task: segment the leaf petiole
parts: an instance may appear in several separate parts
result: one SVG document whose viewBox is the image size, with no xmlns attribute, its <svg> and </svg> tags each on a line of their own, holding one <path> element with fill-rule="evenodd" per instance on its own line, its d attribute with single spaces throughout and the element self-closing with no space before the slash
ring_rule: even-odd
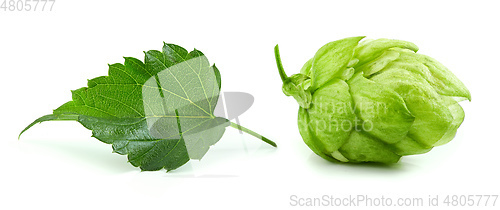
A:
<svg viewBox="0 0 500 210">
<path fill-rule="evenodd" d="M 277 145 L 276 143 L 261 135 L 240 125 L 235 123 L 231 122 L 230 126 L 234 128 L 249 134 L 255 137 L 260 139 L 266 143 L 274 147 L 277 147 Z"/>
</svg>

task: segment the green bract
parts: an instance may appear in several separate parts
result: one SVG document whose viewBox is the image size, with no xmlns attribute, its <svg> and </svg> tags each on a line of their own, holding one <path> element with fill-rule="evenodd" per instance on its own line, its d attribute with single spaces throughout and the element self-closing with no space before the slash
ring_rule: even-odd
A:
<svg viewBox="0 0 500 210">
<path fill-rule="evenodd" d="M 461 81 L 444 66 L 433 58 L 417 53 L 418 47 L 411 42 L 387 39 L 367 40 L 360 42 L 364 37 L 352 37 L 331 42 L 321 47 L 311 59 L 305 63 L 300 73 L 287 77 L 281 64 L 278 47 L 274 48 L 285 95 L 294 97 L 300 105 L 298 117 L 299 131 L 305 143 L 318 155 L 328 160 L 346 162 L 370 162 L 393 163 L 398 162 L 401 156 L 426 153 L 435 147 L 451 141 L 464 118 L 464 112 L 457 102 L 466 99 L 471 100 L 470 93 Z"/>
</svg>

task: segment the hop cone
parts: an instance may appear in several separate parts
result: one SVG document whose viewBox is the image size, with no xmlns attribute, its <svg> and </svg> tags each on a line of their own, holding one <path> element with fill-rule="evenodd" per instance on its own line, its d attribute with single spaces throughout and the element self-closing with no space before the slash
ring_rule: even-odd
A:
<svg viewBox="0 0 500 210">
<path fill-rule="evenodd" d="M 365 37 L 351 37 L 329 43 L 320 48 L 316 53 L 302 68 L 300 73 L 287 77 L 281 64 L 278 47 L 274 48 L 285 95 L 294 97 L 299 104 L 298 124 L 300 133 L 305 143 L 318 155 L 328 160 L 346 162 L 369 162 L 396 163 L 403 156 L 429 152 L 433 147 L 445 144 L 453 139 L 458 128 L 464 119 L 464 112 L 458 102 L 466 99 L 470 100 L 470 93 L 461 81 L 443 65 L 431 57 L 417 53 L 418 47 L 411 42 L 387 39 L 367 40 L 360 42 Z"/>
</svg>

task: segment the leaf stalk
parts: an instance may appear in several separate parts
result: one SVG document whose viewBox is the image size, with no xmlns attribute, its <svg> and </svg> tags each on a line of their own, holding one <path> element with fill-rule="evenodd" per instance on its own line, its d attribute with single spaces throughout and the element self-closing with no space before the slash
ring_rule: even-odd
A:
<svg viewBox="0 0 500 210">
<path fill-rule="evenodd" d="M 240 125 L 235 123 L 231 122 L 230 126 L 241 131 L 242 131 L 255 137 L 274 147 L 277 147 L 277 145 L 276 143 L 261 135 L 255 132 Z"/>
</svg>

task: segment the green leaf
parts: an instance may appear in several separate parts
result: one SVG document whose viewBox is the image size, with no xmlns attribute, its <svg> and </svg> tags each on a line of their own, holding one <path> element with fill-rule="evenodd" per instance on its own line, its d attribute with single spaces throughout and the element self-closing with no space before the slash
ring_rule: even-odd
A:
<svg viewBox="0 0 500 210">
<path fill-rule="evenodd" d="M 300 71 L 300 73 L 310 77 L 311 76 L 310 74 L 312 66 L 313 58 L 312 58 L 308 60 L 303 66 Z"/>
<path fill-rule="evenodd" d="M 318 50 L 315 55 L 312 62 L 311 73 L 312 84 L 311 89 L 313 91 L 322 86 L 332 79 L 339 78 L 343 75 L 344 71 L 353 57 L 354 50 L 360 40 L 364 38 L 364 35 L 359 37 L 352 37 L 339 40 L 331 42 L 325 45 Z M 303 70 L 306 72 L 308 70 Z"/>
<path fill-rule="evenodd" d="M 306 109 L 305 109 L 301 107 L 299 108 L 298 119 L 298 123 L 299 131 L 303 139 L 303 140 L 306 144 L 314 153 L 327 160 L 335 162 L 334 161 L 336 160 L 329 156 L 324 147 L 322 142 L 317 138 L 310 128 L 310 118 L 309 114 Z"/>
<path fill-rule="evenodd" d="M 395 150 L 395 152 L 399 155 L 405 156 L 406 155 L 410 155 L 421 154 L 429 152 L 432 148 L 432 146 L 426 146 L 418 142 L 407 136 L 404 139 L 392 145 L 391 145 Z"/>
<path fill-rule="evenodd" d="M 394 163 L 398 162 L 401 156 L 396 154 L 387 147 L 386 144 L 374 139 L 371 137 L 358 131 L 352 131 L 351 135 L 347 141 L 339 150 L 340 153 L 351 162 L 371 162 L 390 163 Z"/>
<path fill-rule="evenodd" d="M 415 120 L 408 133 L 409 137 L 427 147 L 433 146 L 437 141 L 441 139 L 448 130 L 453 121 L 453 117 L 449 110 L 448 106 L 445 105 L 442 98 L 426 80 L 419 75 L 402 69 L 392 68 L 383 71 L 383 72 L 372 77 L 371 80 L 392 89 L 400 95 L 405 101 L 408 109 L 415 118 Z"/>
<path fill-rule="evenodd" d="M 396 48 L 408 49 L 414 52 L 417 52 L 419 48 L 414 44 L 410 42 L 401 40 L 389 39 L 381 38 L 383 39 L 370 40 L 366 40 L 362 42 L 356 47 L 354 55 L 355 58 L 360 59 L 355 68 L 357 68 L 370 61 L 380 56 L 387 50 L 391 48 Z"/>
<path fill-rule="evenodd" d="M 317 142 L 317 147 L 322 150 L 323 153 L 330 154 L 342 146 L 345 142 L 354 126 L 355 115 L 352 102 L 352 98 L 349 92 L 349 87 L 345 81 L 338 79 L 334 79 L 316 91 L 313 96 L 311 107 L 307 109 L 308 117 L 307 127 L 314 136 L 321 141 Z"/>
<path fill-rule="evenodd" d="M 442 95 L 449 96 L 459 97 L 468 99 L 470 102 L 471 98 L 469 90 L 465 86 L 456 76 L 443 65 L 436 60 L 428 56 L 412 52 L 412 51 L 396 48 L 392 50 L 397 52 L 401 55 L 396 60 L 385 67 L 386 68 L 401 68 L 412 72 L 421 75 L 428 83 L 432 85 L 437 92 Z"/>
<path fill-rule="evenodd" d="M 395 60 L 399 57 L 399 53 L 394 50 L 391 49 L 384 51 L 382 55 L 379 56 L 379 57 L 356 68 L 357 73 L 358 72 L 362 71 L 366 77 L 368 77 L 378 72 L 383 69 L 391 62 Z"/>
<path fill-rule="evenodd" d="M 438 146 L 443 145 L 447 143 L 453 139 L 459 127 L 463 121 L 465 117 L 465 114 L 462 108 L 458 103 L 453 97 L 446 96 L 442 96 L 443 101 L 445 106 L 447 106 L 453 118 L 453 120 L 448 130 L 439 141 L 438 141 L 432 146 Z"/>
<path fill-rule="evenodd" d="M 360 127 L 366 132 L 374 136 L 388 144 L 392 144 L 404 139 L 413 123 L 415 118 L 408 109 L 404 100 L 394 91 L 382 85 L 365 78 L 361 72 L 348 81 L 348 82 L 355 106 L 356 113 L 361 119 Z"/>
<path fill-rule="evenodd" d="M 78 120 L 78 115 L 60 115 L 48 114 L 50 115 L 45 115 L 41 117 L 40 117 L 34 121 L 22 130 L 19 135 L 18 138 L 26 131 L 33 126 L 39 123 L 47 121 L 57 121 L 55 120 L 63 121 L 65 120 L 70 121 L 74 121 Z"/>
<path fill-rule="evenodd" d="M 129 163 L 146 171 L 163 169 L 172 170 L 183 165 L 191 159 L 201 159 L 212 145 L 216 143 L 222 136 L 227 126 L 231 125 L 229 120 L 214 116 L 214 110 L 218 101 L 221 84 L 220 73 L 216 67 L 210 65 L 206 57 L 196 49 L 190 52 L 179 46 L 165 43 L 162 52 L 153 50 L 145 52 L 145 63 L 135 58 L 125 57 L 125 64 L 115 64 L 109 65 L 109 75 L 95 78 L 88 81 L 88 86 L 72 91 L 72 100 L 55 109 L 52 115 L 46 115 L 36 120 L 26 128 L 22 133 L 38 122 L 57 120 L 77 120 L 85 127 L 91 130 L 94 137 L 107 144 L 112 144 L 114 152 L 124 155 L 128 155 Z M 256 136 L 258 134 L 245 128 L 236 128 Z M 266 142 L 275 147 L 275 143 L 259 135 Z"/>
</svg>

